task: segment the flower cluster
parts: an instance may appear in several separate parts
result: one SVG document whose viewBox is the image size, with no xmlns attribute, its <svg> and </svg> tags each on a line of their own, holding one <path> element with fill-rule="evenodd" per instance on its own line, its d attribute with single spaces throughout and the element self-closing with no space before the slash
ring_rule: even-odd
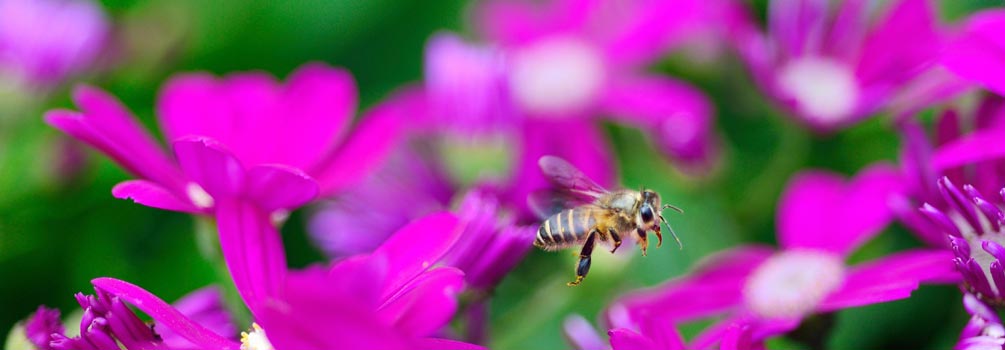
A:
<svg viewBox="0 0 1005 350">
<path fill-rule="evenodd" d="M 199 253 L 220 270 L 218 284 L 197 290 L 172 304 L 135 284 L 111 276 L 90 279 L 94 294 L 75 294 L 80 311 L 65 318 L 58 309 L 41 306 L 11 331 L 11 349 L 242 349 L 480 349 L 524 335 L 495 327 L 497 319 L 527 318 L 525 329 L 538 328 L 537 312 L 556 314 L 571 345 L 583 350 L 700 349 L 766 349 L 780 336 L 799 343 L 806 325 L 846 309 L 904 300 L 925 284 L 958 285 L 969 320 L 958 339 L 958 349 L 1003 349 L 1005 330 L 997 313 L 1005 306 L 1005 21 L 1003 9 L 979 11 L 955 23 L 944 23 L 934 0 L 897 0 L 879 5 L 867 0 L 768 0 L 763 26 L 746 3 L 724 0 L 485 0 L 470 6 L 472 33 L 433 32 L 422 53 L 422 81 L 403 85 L 357 114 L 360 97 L 352 73 L 322 62 L 303 63 L 282 80 L 266 72 L 184 73 L 168 76 L 151 104 L 159 134 L 147 130 L 144 108 L 122 94 L 116 80 L 76 84 L 67 97 L 76 107 L 49 109 L 43 122 L 104 154 L 134 178 L 114 185 L 110 194 L 148 207 L 191 214 L 203 234 Z M 660 236 L 664 218 L 658 191 L 716 203 L 726 196 L 718 190 L 748 180 L 756 186 L 777 181 L 778 202 L 764 219 L 766 234 L 758 237 L 757 223 L 736 230 L 746 243 L 706 255 L 685 273 L 630 291 L 617 265 L 604 296 L 578 286 L 579 299 L 550 288 L 550 277 L 520 270 L 552 271 L 567 264 L 530 252 L 545 234 L 553 244 L 577 248 L 579 278 L 589 270 L 596 236 L 615 252 L 623 241 L 646 244 L 649 230 Z M 116 45 L 119 16 L 85 0 L 0 0 L 0 88 L 49 90 L 98 66 Z M 887 113 L 891 122 L 867 125 L 901 142 L 899 164 L 871 158 L 850 170 L 814 153 L 812 162 L 771 166 L 752 181 L 743 165 L 745 130 L 716 128 L 730 121 L 736 90 L 706 96 L 709 85 L 665 73 L 680 61 L 727 67 L 731 53 L 762 95 L 804 128 L 791 128 L 820 150 L 843 141 L 823 138 Z M 305 267 L 291 267 L 284 227 L 298 225 L 304 211 L 308 238 L 326 256 Z M 890 228 L 896 220 L 923 243 L 860 249 Z M 564 303 L 551 309 L 543 305 L 561 298 L 601 302 L 597 326 Z M 695 220 L 751 223 L 730 207 Z M 641 174 L 660 183 L 635 191 L 620 183 Z M 569 210 L 544 215 L 535 201 L 543 196 Z M 560 174 L 540 159 L 562 159 L 573 174 Z M 521 308 L 510 308 L 510 290 L 518 290 Z M 625 164 L 644 164 L 642 169 L 618 173 Z M 717 232 L 681 233 L 687 238 Z M 607 137 L 613 123 L 620 136 Z"/>
</svg>

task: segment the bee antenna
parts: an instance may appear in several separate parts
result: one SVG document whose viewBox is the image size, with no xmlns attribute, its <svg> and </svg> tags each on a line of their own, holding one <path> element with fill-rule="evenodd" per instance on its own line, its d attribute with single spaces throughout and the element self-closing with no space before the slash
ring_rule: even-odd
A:
<svg viewBox="0 0 1005 350">
<path fill-rule="evenodd" d="M 664 209 L 670 208 L 678 212 L 679 213 L 683 214 L 685 212 L 680 208 L 670 204 L 664 204 L 661 210 L 666 210 Z"/>
</svg>

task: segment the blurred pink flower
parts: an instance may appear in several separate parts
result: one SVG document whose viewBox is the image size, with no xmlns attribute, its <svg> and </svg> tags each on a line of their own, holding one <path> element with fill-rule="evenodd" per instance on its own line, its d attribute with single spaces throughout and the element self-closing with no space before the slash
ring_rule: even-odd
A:
<svg viewBox="0 0 1005 350">
<path fill-rule="evenodd" d="M 789 110 L 794 117 L 818 131 L 827 132 L 846 127 L 880 111 L 890 108 L 911 109 L 951 95 L 962 87 L 951 75 L 934 68 L 947 41 L 947 31 L 939 25 L 935 11 L 928 0 L 900 0 L 890 3 L 883 17 L 874 15 L 874 2 L 866 0 L 848 0 L 836 2 L 825 0 L 770 0 L 768 6 L 767 31 L 763 33 L 751 26 L 738 26 L 734 35 L 740 54 L 746 62 L 755 80 L 768 95 Z"/>
<path fill-rule="evenodd" d="M 90 66 L 103 50 L 111 29 L 107 19 L 98 4 L 88 0 L 71 1 L 57 0 L 0 0 L 0 76 L 12 76 L 30 84 L 43 87 L 58 83 L 69 75 L 78 73 Z"/>
<path fill-rule="evenodd" d="M 905 298 L 923 282 L 954 282 L 960 279 L 952 265 L 952 253 L 942 249 L 919 249 L 902 252 L 856 266 L 849 266 L 845 261 L 850 253 L 881 231 L 894 216 L 886 203 L 901 187 L 899 175 L 889 167 L 878 165 L 865 170 L 847 184 L 836 174 L 815 171 L 802 173 L 792 181 L 783 195 L 778 210 L 778 240 L 782 250 L 754 245 L 739 247 L 709 257 L 689 276 L 671 281 L 656 289 L 627 296 L 613 308 L 624 307 L 634 323 L 646 314 L 657 314 L 678 322 L 727 313 L 724 323 L 740 320 L 752 320 L 753 334 L 779 334 L 797 327 L 803 318 L 815 312 L 825 312 Z"/>
<path fill-rule="evenodd" d="M 162 209 L 211 214 L 218 202 L 226 198 L 237 198 L 254 203 L 269 212 L 291 210 L 321 195 L 330 195 L 357 183 L 379 164 L 397 139 L 399 124 L 395 115 L 376 106 L 350 134 L 347 130 L 356 107 L 356 92 L 348 72 L 321 64 L 307 64 L 293 73 L 286 84 L 280 84 L 268 75 L 260 73 L 234 74 L 220 80 L 203 73 L 182 75 L 170 80 L 158 100 L 158 120 L 174 155 L 170 157 L 117 100 L 94 88 L 81 86 L 74 91 L 74 99 L 83 111 L 54 110 L 47 113 L 46 122 L 102 151 L 140 179 L 122 182 L 112 190 L 117 198 L 129 198 L 141 204 Z"/>
<path fill-rule="evenodd" d="M 715 160 L 716 154 L 711 105 L 700 91 L 678 80 L 644 72 L 645 66 L 705 27 L 713 27 L 713 3 L 689 0 L 657 1 L 610 1 L 557 0 L 539 4 L 523 1 L 487 1 L 476 8 L 475 17 L 487 44 L 471 44 L 452 34 L 438 34 L 427 45 L 425 93 L 429 104 L 427 122 L 468 135 L 496 132 L 508 135 L 515 144 L 517 156 L 508 196 L 513 203 L 522 207 L 530 191 L 546 187 L 547 183 L 535 166 L 540 157 L 547 154 L 563 157 L 603 185 L 611 185 L 613 178 L 612 157 L 598 122 L 601 117 L 640 128 L 658 148 L 684 168 L 693 171 L 707 170 Z"/>
</svg>

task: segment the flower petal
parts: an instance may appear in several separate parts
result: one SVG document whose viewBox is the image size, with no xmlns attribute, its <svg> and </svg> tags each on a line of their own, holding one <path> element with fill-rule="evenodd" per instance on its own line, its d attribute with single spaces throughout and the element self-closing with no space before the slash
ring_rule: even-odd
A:
<svg viewBox="0 0 1005 350">
<path fill-rule="evenodd" d="M 605 45 L 604 51 L 608 53 L 609 58 L 617 65 L 636 65 L 650 62 L 666 52 L 671 46 L 691 37 L 700 25 L 706 24 L 699 23 L 700 17 L 711 12 L 715 2 L 687 0 L 674 0 L 670 1 L 642 1 L 615 3 L 603 9 L 605 15 L 615 16 L 623 22 L 608 26 L 617 30 Z"/>
<path fill-rule="evenodd" d="M 974 164 L 986 161 L 1005 158 L 1005 143 L 1001 142 L 1005 135 L 1005 129 L 990 129 L 972 133 L 964 138 L 955 140 L 939 147 L 932 158 L 932 163 L 937 171 L 944 171 L 970 164 Z"/>
<path fill-rule="evenodd" d="M 612 350 L 654 350 L 658 348 L 654 342 L 638 333 L 628 329 L 613 329 L 608 332 L 610 339 Z"/>
<path fill-rule="evenodd" d="M 856 69 L 856 75 L 863 86 L 873 86 L 884 90 L 913 78 L 935 63 L 944 46 L 944 39 L 938 29 L 935 11 L 927 0 L 900 0 L 892 5 L 883 21 L 867 35 L 859 57 L 863 57 Z"/>
<path fill-rule="evenodd" d="M 239 195 L 244 188 L 245 176 L 244 169 L 240 162 L 220 143 L 213 139 L 201 137 L 187 137 L 173 142 L 173 148 L 177 159 L 183 171 L 188 178 L 196 183 L 217 201 L 222 197 L 234 197 Z"/>
<path fill-rule="evenodd" d="M 154 181 L 174 190 L 182 190 L 184 183 L 180 173 L 154 139 L 133 118 L 121 103 L 103 91 L 89 86 L 79 86 L 74 89 L 74 99 L 83 112 L 79 113 L 62 110 L 55 110 L 47 113 L 45 119 L 48 124 L 73 136 L 105 153 L 128 171 L 140 177 Z"/>
<path fill-rule="evenodd" d="M 976 81 L 1000 95 L 1005 95 L 1005 50 L 1005 41 L 1000 33 L 1005 32 L 1005 10 L 999 9 L 993 9 L 980 12 L 969 19 L 964 33 L 945 50 L 941 61 L 948 69 L 966 79 Z"/>
<path fill-rule="evenodd" d="M 320 162 L 312 174 L 319 184 L 322 196 L 329 195 L 358 183 L 368 176 L 380 166 L 403 137 L 403 113 L 398 106 L 398 100 L 393 98 L 372 109 L 357 126 L 347 140 L 331 154 L 327 160 Z"/>
<path fill-rule="evenodd" d="M 747 246 L 732 249 L 710 256 L 687 277 L 669 282 L 662 286 L 649 290 L 633 293 L 622 297 L 619 301 L 629 312 L 631 319 L 638 321 L 650 314 L 658 314 L 671 320 L 692 320 L 716 314 L 736 307 L 743 303 L 743 289 L 748 275 L 775 252 L 772 248 L 761 246 Z M 682 300 L 689 301 L 682 304 Z"/>
<path fill-rule="evenodd" d="M 838 175 L 824 172 L 805 171 L 790 182 L 780 201 L 778 216 L 779 243 L 786 248 L 806 248 L 819 249 L 845 255 L 881 231 L 894 216 L 888 202 L 901 189 L 900 176 L 896 170 L 884 165 L 874 165 L 864 170 L 846 185 Z"/>
<path fill-rule="evenodd" d="M 222 253 L 237 289 L 242 298 L 255 316 L 259 316 L 262 306 L 280 297 L 280 292 L 285 280 L 287 269 L 285 253 L 279 232 L 272 223 L 270 215 L 251 203 L 232 199 L 217 201 L 216 216 Z"/>
<path fill-rule="evenodd" d="M 816 53 L 820 48 L 825 30 L 824 26 L 827 18 L 829 1 L 825 0 L 770 0 L 768 11 L 768 23 L 770 34 L 775 40 L 780 48 L 787 56 L 796 57 Z"/>
<path fill-rule="evenodd" d="M 234 325 L 226 308 L 220 290 L 212 286 L 197 290 L 185 296 L 173 303 L 173 307 L 190 320 L 207 328 L 215 334 L 231 339 L 238 334 L 236 326 Z M 165 345 L 172 348 L 184 348 L 190 344 L 172 329 L 155 325 L 155 330 L 161 337 Z"/>
<path fill-rule="evenodd" d="M 186 199 L 180 199 L 173 193 L 159 184 L 154 182 L 143 180 L 130 180 L 118 184 L 112 189 L 112 193 L 115 198 L 122 199 L 129 199 L 139 204 L 160 209 L 192 213 L 201 213 L 202 211 Z"/>
<path fill-rule="evenodd" d="M 417 342 L 417 348 L 428 350 L 484 350 L 486 347 L 474 344 L 467 343 L 449 339 L 429 338 L 421 339 Z"/>
<path fill-rule="evenodd" d="M 418 277 L 398 295 L 394 296 L 377 310 L 378 317 L 397 329 L 415 337 L 423 337 L 432 335 L 446 325 L 453 316 L 457 308 L 457 295 L 461 290 L 464 284 L 464 274 L 460 270 L 449 267 L 443 267 L 426 272 Z"/>
<path fill-rule="evenodd" d="M 479 5 L 476 10 L 477 24 L 482 34 L 491 40 L 507 46 L 525 43 L 541 36 L 548 30 L 540 17 L 540 11 L 529 2 L 511 1 L 488 1 Z"/>
<path fill-rule="evenodd" d="M 298 294 L 304 294 L 283 305 L 266 305 L 258 318 L 272 345 L 277 349 L 293 349 L 316 350 L 341 349 L 399 349 L 404 350 L 414 348 L 399 334 L 377 320 L 371 312 L 354 307 L 349 300 L 337 300 L 329 298 L 323 298 L 324 294 L 312 293 L 324 288 L 323 284 L 311 289 L 297 290 Z"/>
<path fill-rule="evenodd" d="M 616 119 L 635 126 L 646 132 L 665 154 L 690 166 L 700 168 L 707 167 L 714 157 L 715 152 L 712 131 L 712 106 L 700 91 L 684 83 L 664 77 L 650 76 L 614 82 L 607 90 L 602 102 L 603 107 Z"/>
<path fill-rule="evenodd" d="M 240 344 L 220 336 L 190 319 L 161 299 L 137 286 L 123 281 L 111 278 L 99 278 L 92 280 L 92 284 L 127 302 L 148 315 L 155 320 L 158 324 L 170 329 L 179 336 L 202 348 L 209 349 L 232 349 L 236 350 L 240 348 Z"/>
<path fill-rule="evenodd" d="M 247 173 L 247 197 L 267 212 L 283 209 L 292 210 L 312 200 L 317 196 L 319 191 L 317 183 L 307 174 L 296 168 L 275 164 L 253 166 Z"/>
<path fill-rule="evenodd" d="M 354 80 L 348 71 L 321 63 L 308 63 L 299 68 L 289 76 L 283 96 L 283 115 L 274 116 L 282 120 L 271 134 L 271 139 L 284 141 L 277 144 L 270 162 L 276 162 L 304 169 L 309 169 L 318 162 L 335 146 L 347 130 L 348 125 L 357 109 L 357 93 Z"/>
<path fill-rule="evenodd" d="M 399 230 L 372 253 L 371 258 L 385 259 L 390 274 L 381 294 L 381 300 L 386 300 L 397 293 L 421 273 L 433 267 L 447 251 L 451 248 L 458 238 L 461 232 L 458 219 L 450 213 L 441 212 L 416 220 Z"/>
<path fill-rule="evenodd" d="M 602 350 L 607 348 L 606 344 L 600 337 L 593 325 L 582 316 L 578 314 L 573 314 L 566 317 L 563 323 L 563 332 L 565 337 L 574 348 L 581 350 Z"/>
<path fill-rule="evenodd" d="M 960 278 L 953 262 L 953 253 L 947 250 L 913 250 L 894 254 L 852 269 L 848 274 L 842 288 L 834 292 L 819 306 L 818 310 L 828 311 L 906 298 L 923 282 L 958 283 Z"/>
</svg>

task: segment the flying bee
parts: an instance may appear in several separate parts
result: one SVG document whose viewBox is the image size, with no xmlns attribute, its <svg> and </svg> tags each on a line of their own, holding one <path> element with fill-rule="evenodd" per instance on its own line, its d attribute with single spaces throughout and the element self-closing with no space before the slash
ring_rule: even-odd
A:
<svg viewBox="0 0 1005 350">
<path fill-rule="evenodd" d="M 538 161 L 542 172 L 559 188 L 558 192 L 535 192 L 527 199 L 530 205 L 544 220 L 536 234 L 534 245 L 548 251 L 557 250 L 581 245 L 575 280 L 566 284 L 572 286 L 580 284 L 590 269 L 592 252 L 597 243 L 609 243 L 612 254 L 622 245 L 622 238 L 637 239 L 643 255 L 647 254 L 649 231 L 654 231 L 658 239 L 657 248 L 662 244 L 661 224 L 667 224 L 669 231 L 682 249 L 681 241 L 663 217 L 662 211 L 668 208 L 683 213 L 681 209 L 669 204 L 661 205 L 660 194 L 645 188 L 639 191 L 624 189 L 609 191 L 597 184 L 565 160 L 554 156 L 544 156 Z"/>
</svg>

